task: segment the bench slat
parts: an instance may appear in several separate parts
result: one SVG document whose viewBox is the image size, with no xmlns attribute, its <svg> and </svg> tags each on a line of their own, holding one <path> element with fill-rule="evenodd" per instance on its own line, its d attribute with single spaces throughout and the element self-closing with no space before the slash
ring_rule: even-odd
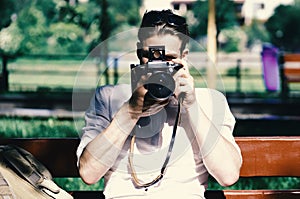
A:
<svg viewBox="0 0 300 199">
<path fill-rule="evenodd" d="M 281 136 L 277 137 L 255 137 L 235 138 L 242 151 L 243 159 L 243 164 L 240 176 L 244 177 L 261 176 L 300 176 L 300 136 L 296 136 L 286 137 Z"/>
<path fill-rule="evenodd" d="M 293 75 L 298 76 L 296 75 L 300 75 L 300 68 L 284 68 L 284 71 L 286 75 L 291 75 L 292 76 Z"/>
<path fill-rule="evenodd" d="M 240 176 L 246 177 L 255 176 L 300 176 L 300 136 L 287 137 L 279 136 L 277 137 L 237 137 L 235 138 L 242 151 L 242 153 L 244 160 Z M 14 144 L 24 148 L 30 152 L 47 167 L 54 177 L 79 177 L 76 165 L 76 150 L 79 143 L 79 138 L 62 138 L 58 139 L 52 138 L 37 138 L 35 139 L 0 139 L 0 145 L 7 144 Z M 216 191 L 210 190 L 205 193 L 207 199 L 220 199 L 224 198 L 229 199 L 295 199 L 300 197 L 300 190 L 225 190 Z M 75 199 L 95 198 L 104 199 L 103 191 L 71 191 L 71 193 Z"/>
<path fill-rule="evenodd" d="M 289 92 L 290 88 L 289 87 L 289 83 L 299 83 L 300 81 L 300 70 L 299 66 L 300 62 L 300 53 L 282 53 L 279 58 L 280 69 L 281 83 L 281 93 L 283 98 L 288 97 Z M 297 65 L 293 67 L 289 66 L 291 64 L 295 64 Z"/>
<path fill-rule="evenodd" d="M 300 62 L 300 54 L 299 53 L 291 54 L 286 53 L 285 55 L 284 53 L 284 59 L 282 59 L 286 62 Z"/>
<path fill-rule="evenodd" d="M 242 190 L 244 191 L 236 190 L 224 190 L 224 195 L 226 195 L 226 199 L 299 199 L 299 197 L 300 191 L 298 190 L 254 190 Z M 213 198 L 215 197 L 210 197 Z"/>
<path fill-rule="evenodd" d="M 239 190 L 209 190 L 204 193 L 206 194 L 205 195 L 206 199 L 299 199 L 299 195 L 300 193 L 298 189 L 298 191 L 282 190 L 243 190 L 242 192 Z M 102 191 L 75 191 L 70 193 L 76 198 L 74 199 L 84 199 L 88 198 L 99 199 L 105 199 L 105 198 Z"/>
<path fill-rule="evenodd" d="M 243 159 L 243 164 L 240 176 L 244 177 L 259 176 L 300 176 L 300 136 L 285 137 L 279 136 L 277 137 L 236 137 L 236 140 L 242 151 Z M 50 172 L 56 177 L 79 177 L 76 165 L 77 158 L 76 155 L 76 150 L 79 143 L 79 138 L 62 138 L 58 139 L 48 138 L 38 138 L 36 139 L 1 139 L 0 144 L 14 144 L 22 147 L 30 152 L 39 160 L 46 165 Z"/>
</svg>

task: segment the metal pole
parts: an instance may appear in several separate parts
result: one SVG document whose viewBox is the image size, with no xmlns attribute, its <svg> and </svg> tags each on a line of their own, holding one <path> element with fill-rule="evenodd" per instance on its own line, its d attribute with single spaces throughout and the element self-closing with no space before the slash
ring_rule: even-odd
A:
<svg viewBox="0 0 300 199">
<path fill-rule="evenodd" d="M 116 85 L 118 82 L 119 75 L 118 72 L 118 58 L 114 58 L 114 84 Z"/>
<path fill-rule="evenodd" d="M 215 68 L 217 59 L 217 51 L 216 32 L 216 28 L 215 9 L 215 0 L 209 0 L 209 4 L 208 21 L 207 33 L 208 37 L 207 49 L 208 57 L 210 58 L 211 62 L 207 62 L 209 63 L 207 67 L 207 79 L 208 87 L 211 88 L 215 88 L 216 86 L 216 72 Z"/>
<path fill-rule="evenodd" d="M 236 92 L 239 93 L 241 92 L 241 59 L 239 59 L 237 60 L 236 75 Z"/>
</svg>

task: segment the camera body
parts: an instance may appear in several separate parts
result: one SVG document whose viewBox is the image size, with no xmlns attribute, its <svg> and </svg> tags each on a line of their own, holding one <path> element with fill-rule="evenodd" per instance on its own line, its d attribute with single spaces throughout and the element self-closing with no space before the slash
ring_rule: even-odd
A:
<svg viewBox="0 0 300 199">
<path fill-rule="evenodd" d="M 131 81 L 132 91 L 136 90 L 137 84 L 140 80 L 142 76 L 148 77 L 144 85 L 144 86 L 148 91 L 148 95 L 153 99 L 158 101 L 162 101 L 167 99 L 174 94 L 175 86 L 175 82 L 173 76 L 179 69 L 183 67 L 181 64 L 172 64 L 166 61 L 165 52 L 165 46 L 150 46 L 149 48 L 148 63 L 140 65 L 131 64 Z"/>
</svg>

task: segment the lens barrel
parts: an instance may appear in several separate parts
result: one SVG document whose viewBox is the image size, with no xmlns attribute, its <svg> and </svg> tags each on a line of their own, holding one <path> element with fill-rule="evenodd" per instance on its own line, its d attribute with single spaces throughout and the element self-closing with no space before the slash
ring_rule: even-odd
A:
<svg viewBox="0 0 300 199">
<path fill-rule="evenodd" d="M 156 100 L 161 101 L 168 99 L 169 97 L 173 95 L 175 88 L 175 82 L 172 76 L 169 74 L 165 72 L 160 71 L 151 75 L 148 80 L 144 86 L 148 91 L 149 96 Z"/>
</svg>

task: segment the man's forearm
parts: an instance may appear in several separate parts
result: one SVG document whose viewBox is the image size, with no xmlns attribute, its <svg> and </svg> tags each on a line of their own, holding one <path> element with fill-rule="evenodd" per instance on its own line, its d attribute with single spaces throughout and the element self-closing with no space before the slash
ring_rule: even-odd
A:
<svg viewBox="0 0 300 199">
<path fill-rule="evenodd" d="M 199 106 L 197 103 L 194 103 L 187 111 L 190 126 L 191 126 L 195 139 L 196 138 L 200 151 L 200 155 L 201 155 L 206 166 L 211 175 L 213 175 L 216 179 L 221 185 L 227 186 L 235 182 L 239 175 L 239 171 L 241 164 L 241 160 L 239 151 L 233 143 L 228 140 L 225 135 L 231 135 L 232 132 L 229 126 L 232 125 L 226 123 L 225 114 L 223 120 L 215 119 L 218 121 L 213 121 Z"/>
<path fill-rule="evenodd" d="M 91 184 L 96 182 L 106 173 L 108 169 L 112 167 L 115 161 L 119 155 L 126 140 L 128 136 L 131 132 L 133 128 L 137 121 L 137 118 L 132 116 L 129 105 L 126 102 L 120 109 L 117 113 L 109 126 L 87 145 L 82 155 L 81 155 L 79 167 L 81 177 L 86 183 Z"/>
</svg>

